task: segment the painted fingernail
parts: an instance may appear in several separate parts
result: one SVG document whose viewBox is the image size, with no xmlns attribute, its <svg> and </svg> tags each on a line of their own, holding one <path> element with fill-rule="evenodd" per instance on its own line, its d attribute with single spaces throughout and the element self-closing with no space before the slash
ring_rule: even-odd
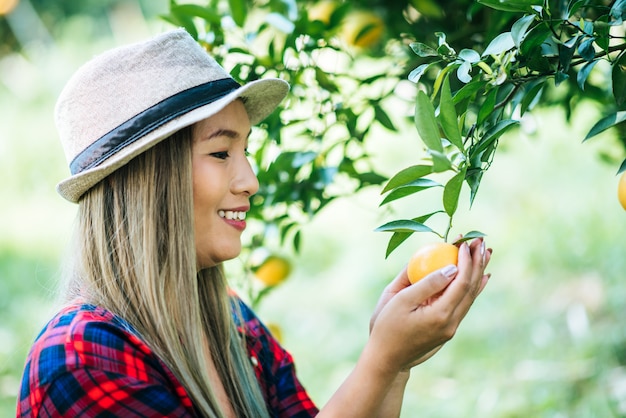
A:
<svg viewBox="0 0 626 418">
<path fill-rule="evenodd" d="M 452 277 L 457 271 L 458 270 L 456 266 L 454 265 L 449 265 L 445 267 L 441 270 L 441 272 L 442 274 L 448 277 Z"/>
<path fill-rule="evenodd" d="M 481 251 L 482 259 L 482 266 L 483 264 L 483 267 L 486 262 L 486 246 L 484 241 L 482 241 L 480 251 Z"/>
</svg>

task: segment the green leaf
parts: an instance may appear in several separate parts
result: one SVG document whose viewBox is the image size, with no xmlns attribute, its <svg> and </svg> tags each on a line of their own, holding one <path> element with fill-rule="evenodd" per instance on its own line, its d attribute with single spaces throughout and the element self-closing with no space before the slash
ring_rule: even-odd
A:
<svg viewBox="0 0 626 418">
<path fill-rule="evenodd" d="M 237 26 L 242 27 L 244 26 L 247 15 L 247 4 L 246 0 L 230 0 L 228 1 L 230 8 L 232 17 Z"/>
<path fill-rule="evenodd" d="M 622 53 L 618 58 L 612 65 L 612 90 L 615 100 L 618 105 L 622 105 L 626 100 L 626 53 Z"/>
<path fill-rule="evenodd" d="M 551 37 L 552 33 L 550 26 L 545 22 L 541 22 L 536 26 L 531 29 L 526 35 L 524 39 L 519 47 L 520 51 L 523 55 L 527 55 L 531 54 L 537 48 L 541 46 L 545 41 Z"/>
<path fill-rule="evenodd" d="M 461 102 L 466 99 L 472 99 L 479 90 L 485 86 L 485 82 L 481 80 L 477 80 L 469 83 L 465 85 L 455 92 L 454 97 L 454 101 L 455 105 Z"/>
<path fill-rule="evenodd" d="M 498 88 L 493 88 L 487 95 L 484 101 L 481 105 L 478 114 L 477 120 L 477 124 L 480 125 L 493 113 L 496 103 Z"/>
<path fill-rule="evenodd" d="M 470 82 L 471 82 L 472 78 L 471 79 L 470 73 L 472 69 L 472 64 L 468 61 L 463 61 L 457 70 L 457 78 L 462 82 L 466 84 Z"/>
<path fill-rule="evenodd" d="M 416 106 L 414 118 L 415 123 L 419 136 L 427 147 L 428 148 L 436 151 L 443 152 L 443 147 L 435 115 L 434 107 L 426 94 L 420 89 L 417 94 Z"/>
<path fill-rule="evenodd" d="M 485 237 L 487 235 L 479 231 L 474 230 L 465 234 L 460 238 L 452 243 L 454 245 L 460 244 L 460 243 L 471 240 L 477 238 Z"/>
<path fill-rule="evenodd" d="M 406 168 L 397 173 L 391 178 L 383 189 L 381 194 L 383 194 L 390 190 L 394 189 L 398 187 L 406 185 L 416 180 L 433 172 L 432 166 L 422 165 L 415 165 Z"/>
<path fill-rule="evenodd" d="M 600 60 L 595 60 L 593 61 L 587 62 L 579 71 L 577 75 L 577 82 L 581 90 L 584 90 L 585 83 L 591 71 L 599 61 Z"/>
<path fill-rule="evenodd" d="M 475 198 L 481 182 L 484 171 L 480 167 L 468 169 L 466 176 L 466 180 L 470 188 L 470 206 L 472 205 Z"/>
<path fill-rule="evenodd" d="M 180 5 L 171 6 L 170 11 L 178 15 L 185 15 L 189 17 L 199 17 L 209 23 L 218 25 L 221 24 L 221 17 L 210 8 L 192 4 L 184 4 Z"/>
<path fill-rule="evenodd" d="M 425 44 L 418 42 L 414 42 L 409 45 L 411 49 L 412 49 L 414 53 L 421 57 L 426 57 L 437 56 L 439 55 L 435 49 Z"/>
<path fill-rule="evenodd" d="M 474 50 L 473 49 L 463 48 L 459 53 L 457 57 L 457 58 L 470 63 L 474 64 L 481 60 L 480 59 L 480 54 Z"/>
<path fill-rule="evenodd" d="M 397 248 L 407 239 L 412 235 L 412 232 L 394 232 L 389 240 L 386 250 L 385 257 L 386 258 Z"/>
<path fill-rule="evenodd" d="M 519 121 L 515 120 L 507 119 L 509 120 L 502 120 L 497 123 L 487 131 L 483 137 L 482 136 L 481 142 L 491 142 L 496 139 L 503 135 L 507 130 L 514 126 L 519 124 Z M 487 147 L 484 144 L 480 147 L 485 148 Z"/>
<path fill-rule="evenodd" d="M 422 76 L 431 65 L 433 65 L 432 63 L 430 64 L 422 64 L 417 67 L 410 72 L 408 76 L 408 80 L 414 83 L 418 83 Z"/>
<path fill-rule="evenodd" d="M 393 123 L 386 112 L 383 110 L 381 106 L 378 105 L 374 106 L 375 118 L 375 119 L 388 130 L 396 132 L 397 130 Z"/>
<path fill-rule="evenodd" d="M 616 174 L 619 174 L 625 171 L 626 171 L 626 158 L 621 164 L 619 169 L 618 170 Z"/>
<path fill-rule="evenodd" d="M 459 127 L 458 120 L 453 100 L 452 99 L 451 91 L 449 81 L 449 77 L 446 77 L 441 90 L 439 120 L 445 135 L 450 142 L 460 150 L 464 150 L 461 133 Z"/>
<path fill-rule="evenodd" d="M 586 38 L 578 47 L 578 51 L 580 55 L 584 60 L 588 61 L 592 61 L 595 57 L 595 49 L 593 45 L 595 40 L 594 38 Z"/>
<path fill-rule="evenodd" d="M 518 20 L 514 23 L 511 29 L 511 36 L 516 47 L 519 48 L 524 39 L 527 35 L 528 29 L 535 19 L 535 15 L 531 14 L 524 16 Z"/>
<path fill-rule="evenodd" d="M 375 232 L 434 232 L 432 229 L 422 223 L 412 220 L 396 220 L 387 223 L 375 229 Z"/>
<path fill-rule="evenodd" d="M 389 241 L 387 246 L 385 258 L 386 258 L 401 244 L 414 233 L 412 232 L 394 232 L 391 237 Z M 433 215 L 441 212 L 439 211 L 431 213 L 412 219 L 412 221 L 418 222 L 423 224 L 425 222 Z"/>
<path fill-rule="evenodd" d="M 465 178 L 465 171 L 463 170 L 457 174 L 448 181 L 444 187 L 443 198 L 443 205 L 446 212 L 451 218 L 456 211 L 463 182 Z"/>
<path fill-rule="evenodd" d="M 500 34 L 493 39 L 489 44 L 485 50 L 482 55 L 483 57 L 492 56 L 497 56 L 504 52 L 508 51 L 515 47 L 515 42 L 510 32 L 505 32 Z"/>
<path fill-rule="evenodd" d="M 584 142 L 591 138 L 608 129 L 626 120 L 626 111 L 619 111 L 615 113 L 607 116 L 603 118 L 594 125 L 586 136 L 583 141 Z"/>
<path fill-rule="evenodd" d="M 429 188 L 442 186 L 441 184 L 432 180 L 428 179 L 418 179 L 404 186 L 399 187 L 390 192 L 382 201 L 379 206 L 382 206 L 393 201 L 413 194 L 418 192 Z"/>
<path fill-rule="evenodd" d="M 524 96 L 521 102 L 520 116 L 523 116 L 527 110 L 531 109 L 539 100 L 543 91 L 544 83 L 545 85 L 545 80 L 541 80 L 531 86 L 527 93 Z"/>
<path fill-rule="evenodd" d="M 533 12 L 533 6 L 541 6 L 544 4 L 543 0 L 478 0 L 478 3 L 482 4 L 493 9 L 508 12 Z"/>
<path fill-rule="evenodd" d="M 433 172 L 440 173 L 449 170 L 452 166 L 451 162 L 443 152 L 432 150 L 428 150 L 428 154 L 429 153 L 433 162 Z"/>
</svg>

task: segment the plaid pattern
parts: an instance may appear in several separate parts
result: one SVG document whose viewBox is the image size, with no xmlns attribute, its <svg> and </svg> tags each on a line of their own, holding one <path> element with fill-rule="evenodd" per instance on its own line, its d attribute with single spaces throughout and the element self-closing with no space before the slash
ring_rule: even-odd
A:
<svg viewBox="0 0 626 418">
<path fill-rule="evenodd" d="M 27 358 L 20 389 L 16 417 L 194 417 L 199 415 L 185 389 L 169 369 L 133 331 L 129 324 L 105 309 L 93 305 L 84 304 L 69 306 L 61 310 L 44 328 L 35 341 Z M 292 358 L 277 342 L 252 311 L 238 298 L 234 298 L 245 322 L 244 330 L 249 354 L 271 415 L 278 418 L 315 416 L 318 411 L 296 376 Z"/>
</svg>

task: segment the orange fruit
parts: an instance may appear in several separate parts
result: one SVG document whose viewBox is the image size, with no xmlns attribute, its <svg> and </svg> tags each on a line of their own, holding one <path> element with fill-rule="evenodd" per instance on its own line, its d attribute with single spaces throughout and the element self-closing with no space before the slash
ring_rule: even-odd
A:
<svg viewBox="0 0 626 418">
<path fill-rule="evenodd" d="M 626 210 L 626 171 L 624 171 L 621 176 L 618 185 L 618 199 L 623 208 Z"/>
<path fill-rule="evenodd" d="M 342 26 L 340 36 L 348 45 L 363 48 L 371 47 L 378 43 L 382 37 L 384 26 L 383 20 L 376 14 L 370 11 L 353 11 L 346 16 L 342 22 Z"/>
<path fill-rule="evenodd" d="M 0 0 L 0 15 L 7 15 L 11 13 L 19 3 L 19 0 Z"/>
<path fill-rule="evenodd" d="M 443 242 L 438 242 L 425 245 L 416 251 L 409 260 L 407 268 L 407 272 L 410 282 L 414 283 L 420 280 L 429 274 L 451 264 L 456 265 L 458 260 L 458 246 Z"/>
<path fill-rule="evenodd" d="M 256 278 L 267 286 L 275 286 L 286 280 L 291 271 L 291 264 L 287 259 L 276 255 L 269 255 L 263 262 L 254 273 Z"/>
</svg>

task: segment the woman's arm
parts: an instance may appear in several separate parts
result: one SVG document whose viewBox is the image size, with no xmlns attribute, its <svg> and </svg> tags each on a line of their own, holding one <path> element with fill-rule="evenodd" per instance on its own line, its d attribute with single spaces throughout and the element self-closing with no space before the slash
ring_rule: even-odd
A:
<svg viewBox="0 0 626 418">
<path fill-rule="evenodd" d="M 408 281 L 405 268 L 384 291 L 371 321 L 371 334 L 352 372 L 320 412 L 319 417 L 360 417 L 395 416 L 399 415 L 409 370 L 414 366 L 428 359 L 438 351 L 442 345 L 453 337 L 458 326 L 486 284 L 489 275 L 484 275 L 484 270 L 490 259 L 490 251 L 485 250 L 483 240 L 476 240 L 470 245 L 462 244 L 459 253 L 458 268 L 443 269 L 412 285 Z"/>
</svg>

